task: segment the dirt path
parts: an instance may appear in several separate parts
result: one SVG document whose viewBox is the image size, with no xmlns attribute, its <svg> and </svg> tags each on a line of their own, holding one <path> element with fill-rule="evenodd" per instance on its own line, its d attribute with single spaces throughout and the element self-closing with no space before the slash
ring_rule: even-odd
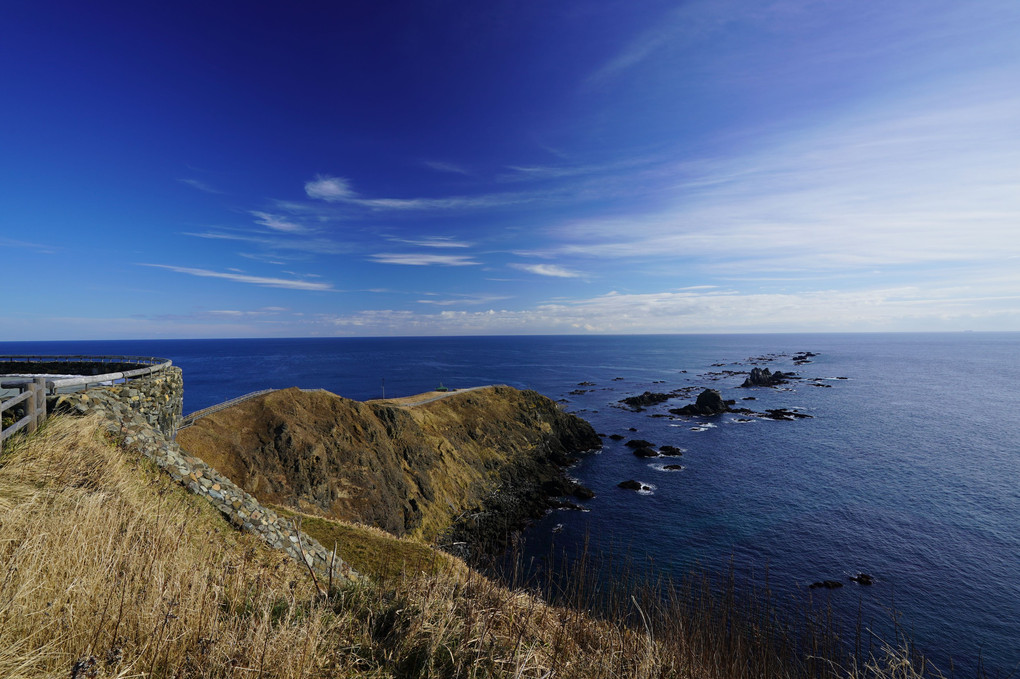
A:
<svg viewBox="0 0 1020 679">
<path fill-rule="evenodd" d="M 413 407 L 422 405 L 443 399 L 452 396 L 468 392 L 487 388 L 495 385 L 482 385 L 473 387 L 457 389 L 444 392 L 428 392 L 411 396 L 392 399 L 374 399 L 370 402 L 383 403 L 404 407 Z"/>
</svg>

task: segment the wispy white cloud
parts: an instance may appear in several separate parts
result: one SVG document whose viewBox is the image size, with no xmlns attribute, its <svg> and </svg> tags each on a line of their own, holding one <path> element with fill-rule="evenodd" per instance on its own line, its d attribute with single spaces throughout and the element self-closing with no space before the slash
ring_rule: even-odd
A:
<svg viewBox="0 0 1020 679">
<path fill-rule="evenodd" d="M 305 183 L 305 192 L 311 198 L 324 200 L 329 202 L 344 201 L 353 198 L 355 195 L 347 179 L 326 175 L 317 175 L 315 179 Z"/>
<path fill-rule="evenodd" d="M 583 89 L 598 89 L 621 77 L 669 46 L 703 37 L 726 20 L 746 12 L 747 8 L 734 8 L 730 2 L 713 0 L 689 2 L 656 18 L 650 27 L 632 39 L 583 81 Z"/>
<path fill-rule="evenodd" d="M 444 255 L 409 253 L 379 253 L 371 256 L 371 260 L 379 263 L 421 266 L 435 265 L 448 266 L 472 266 L 477 265 L 481 263 L 466 255 Z"/>
<path fill-rule="evenodd" d="M 265 287 L 310 291 L 334 291 L 331 283 L 296 280 L 257 276 L 231 272 L 219 272 L 206 269 L 147 263 L 139 263 L 138 266 L 143 266 L 163 269 L 183 274 L 199 277 L 222 279 Z"/>
<path fill-rule="evenodd" d="M 812 129 L 797 130 L 751 153 L 709 165 L 709 174 L 691 176 L 686 170 L 660 192 L 676 196 L 670 202 L 638 203 L 614 216 L 571 219 L 547 231 L 559 244 L 529 252 L 535 256 L 670 259 L 695 263 L 716 273 L 734 273 L 836 271 L 900 265 L 987 261 L 991 264 L 1020 253 L 1015 227 L 1020 221 L 1020 138 L 1011 132 L 1020 116 L 1020 97 L 977 86 L 910 101 L 891 107 L 849 115 Z"/>
<path fill-rule="evenodd" d="M 581 273 L 556 265 L 544 264 L 510 263 L 509 266 L 516 269 L 543 276 L 563 278 L 577 278 L 582 276 Z"/>
<path fill-rule="evenodd" d="M 863 331 L 998 329 L 1005 327 L 1020 327 L 1020 295 L 983 295 L 975 289 L 970 296 L 953 289 L 921 290 L 913 286 L 849 291 L 825 290 L 786 294 L 742 293 L 730 290 L 631 294 L 611 293 L 587 299 L 553 301 L 524 309 L 489 308 L 483 311 L 446 310 L 436 314 L 394 309 L 368 310 L 342 315 L 320 314 L 316 320 L 342 334 L 375 335 L 514 334 L 759 332 L 782 331 L 800 332 Z"/>
<path fill-rule="evenodd" d="M 273 235 L 254 236 L 249 234 L 225 231 L 209 231 L 205 232 L 182 232 L 187 236 L 211 240 L 220 240 L 253 243 L 275 252 L 284 251 L 294 251 L 313 254 L 340 254 L 350 252 L 352 247 L 334 240 L 318 237 L 312 238 L 308 237 L 288 238 L 281 234 L 279 236 Z"/>
<path fill-rule="evenodd" d="M 470 306 L 487 305 L 497 302 L 506 300 L 512 298 L 508 296 L 488 295 L 474 295 L 463 294 L 442 298 L 438 297 L 434 299 L 419 299 L 416 303 L 438 306 Z"/>
<path fill-rule="evenodd" d="M 468 175 L 472 174 L 471 171 L 459 165 L 452 163 L 440 161 L 427 161 L 422 161 L 423 165 L 429 168 L 437 171 L 462 175 Z"/>
<path fill-rule="evenodd" d="M 13 248 L 33 250 L 43 254 L 54 254 L 64 248 L 43 244 L 0 237 L 0 247 L 7 248 Z"/>
<path fill-rule="evenodd" d="M 278 315 L 290 311 L 286 308 L 282 307 L 264 307 L 260 309 L 246 310 L 224 309 L 209 310 L 207 313 L 215 316 L 223 316 L 236 318 L 243 317 L 262 317 Z"/>
<path fill-rule="evenodd" d="M 260 211 L 250 211 L 250 214 L 256 218 L 256 223 L 277 231 L 288 233 L 303 233 L 308 230 L 304 227 L 288 220 L 286 217 Z"/>
<path fill-rule="evenodd" d="M 200 191 L 211 194 L 223 194 L 223 192 L 200 180 L 188 178 L 184 179 L 179 179 L 178 181 Z"/>
<path fill-rule="evenodd" d="M 490 208 L 522 204 L 532 202 L 541 198 L 541 194 L 531 193 L 493 193 L 474 196 L 451 196 L 435 198 L 370 198 L 362 197 L 352 189 L 347 179 L 330 176 L 320 175 L 305 184 L 306 194 L 311 198 L 331 203 L 339 203 L 379 210 L 404 211 L 417 211 Z M 297 211 L 308 211 L 309 207 L 293 202 L 281 201 L 277 203 L 280 207 Z"/>
<path fill-rule="evenodd" d="M 398 243 L 430 248 L 468 248 L 473 245 L 467 242 L 445 237 L 431 237 L 419 239 L 407 239 L 392 237 L 387 240 Z"/>
<path fill-rule="evenodd" d="M 521 181 L 546 181 L 628 171 L 632 171 L 638 167 L 655 164 L 657 159 L 652 157 L 634 157 L 621 159 L 608 163 L 586 163 L 547 165 L 507 166 L 509 171 L 499 176 L 497 180 L 506 182 Z"/>
</svg>

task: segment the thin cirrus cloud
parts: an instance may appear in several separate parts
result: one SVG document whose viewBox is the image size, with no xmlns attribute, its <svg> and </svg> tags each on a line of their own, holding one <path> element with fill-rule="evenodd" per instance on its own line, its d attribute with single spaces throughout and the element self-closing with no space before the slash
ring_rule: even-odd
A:
<svg viewBox="0 0 1020 679">
<path fill-rule="evenodd" d="M 261 211 L 250 211 L 250 214 L 256 218 L 256 223 L 267 227 L 275 231 L 287 233 L 303 233 L 308 230 L 304 227 L 288 220 L 286 217 Z"/>
<path fill-rule="evenodd" d="M 473 244 L 444 237 L 431 237 L 420 239 L 403 239 L 394 237 L 389 239 L 392 242 L 430 248 L 469 248 Z"/>
<path fill-rule="evenodd" d="M 431 169 L 441 172 L 463 175 L 468 175 L 472 174 L 471 171 L 459 165 L 452 163 L 440 161 L 422 161 L 422 165 Z"/>
<path fill-rule="evenodd" d="M 256 276 L 241 273 L 212 271 L 206 269 L 147 263 L 138 263 L 142 266 L 162 269 L 193 276 L 207 278 L 213 278 L 266 287 L 306 291 L 335 291 L 331 283 Z"/>
<path fill-rule="evenodd" d="M 479 262 L 466 255 L 445 255 L 410 253 L 380 253 L 371 255 L 370 260 L 378 263 L 417 266 L 428 266 L 433 265 L 458 267 L 479 265 Z"/>
<path fill-rule="evenodd" d="M 216 195 L 223 194 L 223 192 L 200 180 L 189 178 L 179 179 L 180 182 L 186 185 L 203 192 Z"/>
<path fill-rule="evenodd" d="M 557 265 L 542 264 L 510 263 L 509 266 L 516 269 L 537 275 L 561 278 L 578 278 L 583 274 Z"/>
<path fill-rule="evenodd" d="M 362 198 L 351 187 L 348 179 L 326 175 L 318 175 L 315 179 L 305 183 L 305 191 L 308 197 L 330 203 L 340 203 L 380 210 L 409 211 L 422 210 L 479 209 L 517 205 L 532 202 L 541 198 L 541 194 L 527 193 L 499 193 L 474 196 L 456 196 L 437 198 Z M 281 206 L 301 208 L 288 203 L 281 203 Z"/>
<path fill-rule="evenodd" d="M 367 310 L 345 315 L 321 315 L 317 321 L 343 332 L 354 331 L 359 334 L 468 334 L 549 333 L 553 334 L 585 332 L 606 333 L 655 332 L 774 331 L 794 328 L 798 331 L 845 330 L 849 327 L 872 330 L 900 330 L 912 328 L 912 323 L 923 321 L 947 328 L 970 327 L 999 318 L 1018 319 L 1016 301 L 1020 296 L 965 297 L 952 290 L 924 290 L 908 287 L 876 288 L 854 291 L 818 290 L 795 294 L 744 293 L 728 290 L 706 291 L 676 291 L 636 294 L 612 292 L 592 298 L 544 303 L 523 311 L 493 308 L 482 311 L 444 310 L 432 314 L 405 310 Z M 975 317 L 972 302 L 976 299 L 990 299 L 997 303 L 985 317 Z"/>
<path fill-rule="evenodd" d="M 449 298 L 425 299 L 419 299 L 416 303 L 437 306 L 473 306 L 490 304 L 494 302 L 501 301 L 512 298 L 509 296 L 487 295 L 456 295 Z"/>
<path fill-rule="evenodd" d="M 320 254 L 340 254 L 349 252 L 351 247 L 323 238 L 288 238 L 281 234 L 254 236 L 246 234 L 221 231 L 211 231 L 207 232 L 183 232 L 183 235 L 210 240 L 234 241 L 259 245 L 275 252 L 284 251 L 295 251 L 303 253 Z"/>
<path fill-rule="evenodd" d="M 900 106 L 870 111 L 780 137 L 763 150 L 717 163 L 705 175 L 677 177 L 672 191 L 677 198 L 650 211 L 640 205 L 611 217 L 591 217 L 568 220 L 549 230 L 556 244 L 529 254 L 562 257 L 685 258 L 720 271 L 719 266 L 736 267 L 743 271 L 832 271 L 877 266 L 995 261 L 1020 254 L 1020 241 L 1015 236 L 1020 199 L 1015 187 L 1020 185 L 1020 143 L 1011 131 L 1020 112 L 1020 97 L 972 83 L 937 97 L 900 102 Z"/>
</svg>

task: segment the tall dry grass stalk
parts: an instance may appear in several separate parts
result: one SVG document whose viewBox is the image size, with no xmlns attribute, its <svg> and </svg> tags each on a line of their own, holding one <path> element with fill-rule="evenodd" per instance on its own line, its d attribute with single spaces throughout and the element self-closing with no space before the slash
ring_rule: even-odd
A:
<svg viewBox="0 0 1020 679">
<path fill-rule="evenodd" d="M 16 445 L 0 459 L 0 677 L 82 679 L 113 677 L 271 677 L 285 679 L 329 677 L 510 677 L 522 679 L 640 677 L 900 677 L 914 679 L 895 654 L 853 667 L 815 663 L 808 673 L 798 650 L 764 640 L 783 635 L 766 616 L 735 619 L 731 605 L 704 586 L 672 590 L 673 599 L 622 589 L 614 616 L 594 617 L 585 608 L 595 599 L 580 575 L 573 600 L 554 607 L 528 591 L 504 587 L 461 564 L 427 571 L 409 571 L 380 581 L 346 585 L 321 598 L 298 566 L 250 537 L 235 532 L 205 500 L 190 495 L 159 472 L 106 441 L 99 433 L 99 421 L 55 418 L 39 433 Z"/>
</svg>

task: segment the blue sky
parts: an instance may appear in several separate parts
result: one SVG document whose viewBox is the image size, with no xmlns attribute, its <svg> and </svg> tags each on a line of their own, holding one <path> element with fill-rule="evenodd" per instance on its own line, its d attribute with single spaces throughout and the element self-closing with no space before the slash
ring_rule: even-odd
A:
<svg viewBox="0 0 1020 679">
<path fill-rule="evenodd" d="M 920 1 L 503 2 L 90 3 L 6 2 L 0 13 L 0 250 L 6 290 L 0 308 L 0 340 L 187 337 L 906 330 L 1020 330 L 1020 3 Z"/>
</svg>

